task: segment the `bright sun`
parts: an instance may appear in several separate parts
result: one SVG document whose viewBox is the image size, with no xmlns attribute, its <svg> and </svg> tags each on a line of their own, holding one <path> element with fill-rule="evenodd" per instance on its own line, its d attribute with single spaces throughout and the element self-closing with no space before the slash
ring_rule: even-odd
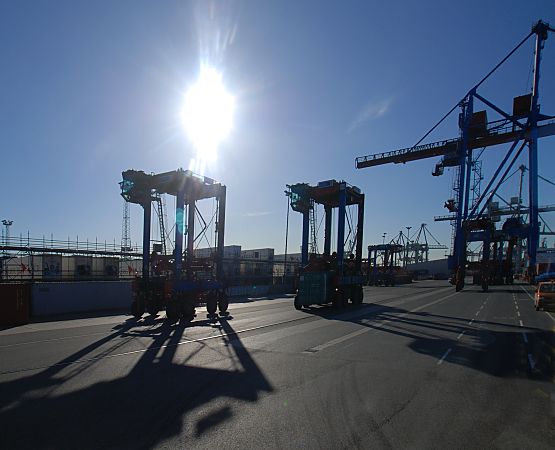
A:
<svg viewBox="0 0 555 450">
<path fill-rule="evenodd" d="M 232 122 L 235 105 L 235 100 L 226 90 L 223 84 L 221 74 L 212 68 L 203 67 L 201 71 L 198 80 L 186 93 L 182 113 L 182 119 L 187 133 L 197 152 L 197 157 L 207 162 L 216 158 L 218 145 L 229 133 L 232 127 Z"/>
</svg>

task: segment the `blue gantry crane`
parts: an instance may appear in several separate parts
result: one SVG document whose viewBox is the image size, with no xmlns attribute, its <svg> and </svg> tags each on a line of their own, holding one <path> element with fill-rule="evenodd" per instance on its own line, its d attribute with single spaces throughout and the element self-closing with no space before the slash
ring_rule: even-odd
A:
<svg viewBox="0 0 555 450">
<path fill-rule="evenodd" d="M 344 181 L 329 180 L 320 182 L 315 187 L 305 183 L 289 185 L 287 193 L 290 199 L 290 207 L 303 215 L 301 255 L 301 265 L 298 282 L 298 289 L 294 304 L 297 309 L 314 304 L 323 304 L 331 302 L 337 307 L 346 305 L 350 299 L 353 304 L 361 304 L 363 299 L 362 250 L 364 207 L 364 195 L 357 186 L 352 186 Z M 317 254 L 317 233 L 313 219 L 315 213 L 314 208 L 319 204 L 324 206 L 324 245 L 322 254 Z M 332 243 L 332 214 L 337 207 L 337 237 L 336 252 L 331 253 Z M 351 220 L 347 212 L 348 205 L 357 205 L 357 217 Z M 353 234 L 350 247 L 345 244 Z M 350 230 L 346 237 L 346 224 Z M 354 249 L 354 254 L 350 253 Z"/>
<path fill-rule="evenodd" d="M 395 286 L 395 278 L 394 273 L 396 256 L 401 254 L 404 249 L 403 245 L 397 244 L 393 242 L 368 246 L 368 254 L 367 281 L 368 285 L 374 285 Z M 378 264 L 378 256 L 382 257 L 382 263 L 381 268 Z"/>
<path fill-rule="evenodd" d="M 452 254 L 448 262 L 458 291 L 464 287 L 467 241 L 475 234 L 469 235 L 470 230 L 477 228 L 483 231 L 490 228 L 483 223 L 484 213 L 491 200 L 526 146 L 528 147 L 529 173 L 529 223 L 517 227 L 516 233 L 522 237 L 524 227 L 529 261 L 529 276 L 533 279 L 540 234 L 538 196 L 538 138 L 555 135 L 555 116 L 544 115 L 540 110 L 539 96 L 541 55 L 549 32 L 555 31 L 549 24 L 540 20 L 532 28 L 529 34 L 483 78 L 438 122 L 412 147 L 355 158 L 358 169 L 392 163 L 403 163 L 438 156 L 442 157 L 432 174 L 441 175 L 445 167 L 457 167 L 456 196 L 447 207 L 454 215 L 455 232 Z M 512 114 L 508 113 L 478 92 L 482 84 L 508 60 L 531 36 L 535 36 L 533 80 L 531 93 L 514 98 Z M 474 202 L 470 204 L 471 175 L 475 162 L 474 150 L 510 143 L 510 147 L 486 187 Z M 459 121 L 460 134 L 457 138 L 424 144 L 421 143 L 458 107 L 460 108 Z M 475 111 L 477 100 L 502 118 L 488 123 L 487 110 Z M 479 221 L 478 224 L 465 226 L 465 221 Z"/>
<path fill-rule="evenodd" d="M 122 197 L 128 202 L 141 205 L 144 211 L 142 260 L 142 277 L 135 280 L 132 314 L 140 318 L 146 311 L 152 315 L 165 308 L 167 317 L 172 323 L 178 320 L 189 321 L 194 320 L 196 304 L 205 303 L 209 317 L 214 317 L 218 308 L 221 314 L 227 314 L 228 302 L 225 293 L 223 262 L 225 219 L 226 187 L 207 177 L 197 175 L 188 170 L 178 170 L 156 174 L 148 174 L 142 171 L 128 170 L 122 173 L 123 179 L 120 183 Z M 150 238 L 152 202 L 159 202 L 161 194 L 168 194 L 176 197 L 175 226 L 175 240 L 174 251 L 172 255 L 159 254 L 155 251 L 151 254 Z M 195 218 L 201 214 L 196 205 L 199 200 L 214 198 L 217 206 L 214 212 L 217 244 L 211 261 L 200 260 L 194 257 L 194 243 L 208 228 L 207 222 L 201 219 L 204 226 L 195 237 Z M 186 236 L 186 247 L 185 252 L 182 245 Z"/>
</svg>

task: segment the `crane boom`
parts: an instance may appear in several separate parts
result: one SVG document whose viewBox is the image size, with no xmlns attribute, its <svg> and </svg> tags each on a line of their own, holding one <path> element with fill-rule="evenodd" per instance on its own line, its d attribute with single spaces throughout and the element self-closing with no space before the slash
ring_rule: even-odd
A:
<svg viewBox="0 0 555 450">
<path fill-rule="evenodd" d="M 411 161 L 452 154 L 456 155 L 461 144 L 460 138 L 455 138 L 406 148 L 359 157 L 356 158 L 356 168 L 359 169 L 392 163 L 405 163 Z M 488 123 L 488 132 L 485 136 L 477 137 L 469 141 L 469 148 L 474 149 L 498 145 L 514 141 L 522 132 L 511 125 L 500 129 L 495 126 L 499 124 L 499 121 Z M 542 137 L 555 135 L 555 120 L 541 125 L 537 128 L 537 137 Z M 529 132 L 525 132 L 524 139 L 528 138 Z"/>
</svg>

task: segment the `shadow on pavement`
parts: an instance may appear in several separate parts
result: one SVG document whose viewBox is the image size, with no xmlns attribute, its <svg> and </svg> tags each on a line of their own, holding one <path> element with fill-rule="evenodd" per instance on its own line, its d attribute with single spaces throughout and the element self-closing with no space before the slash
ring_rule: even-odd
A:
<svg viewBox="0 0 555 450">
<path fill-rule="evenodd" d="M 221 356 L 231 360 L 233 369 L 227 370 L 188 365 L 189 360 L 208 346 L 203 341 L 190 345 L 190 351 L 175 355 L 186 327 L 161 324 L 154 317 L 152 323 L 159 327 L 136 331 L 138 324 L 129 320 L 111 334 L 85 347 L 62 361 L 35 374 L 0 384 L 0 448 L 10 449 L 21 448 L 151 448 L 170 438 L 190 430 L 182 444 L 185 449 L 204 433 L 230 419 L 233 414 L 232 408 L 226 405 L 215 411 L 202 412 L 202 408 L 215 399 L 232 398 L 255 403 L 263 392 L 272 392 L 272 387 L 241 342 L 228 320 L 221 318 L 214 325 L 220 328 L 224 335 L 209 342 L 223 342 Z M 114 357 L 113 353 L 134 337 L 135 332 L 152 337 L 150 345 L 139 352 L 141 358 L 137 361 L 131 355 L 121 354 L 115 357 L 129 358 L 128 363 L 136 361 L 133 366 L 122 364 L 111 365 L 97 363 Z M 104 380 L 90 386 L 75 377 L 85 371 L 94 371 L 95 379 Z M 88 356 L 102 347 L 101 355 Z"/>
<path fill-rule="evenodd" d="M 471 324 L 469 318 L 430 313 L 425 311 L 410 311 L 406 309 L 379 304 L 365 304 L 361 306 L 350 305 L 345 309 L 338 310 L 327 306 L 304 309 L 307 313 L 331 320 L 348 321 L 381 332 L 409 339 L 408 347 L 418 353 L 432 357 L 437 361 L 449 350 L 446 363 L 461 365 L 499 377 L 532 377 L 551 382 L 555 373 L 555 356 L 552 349 L 555 342 L 555 334 L 551 330 L 520 326 L 484 320 L 473 320 Z M 359 314 L 368 308 L 368 314 Z M 526 333 L 526 343 L 522 332 Z M 477 295 L 482 294 L 476 290 Z"/>
</svg>

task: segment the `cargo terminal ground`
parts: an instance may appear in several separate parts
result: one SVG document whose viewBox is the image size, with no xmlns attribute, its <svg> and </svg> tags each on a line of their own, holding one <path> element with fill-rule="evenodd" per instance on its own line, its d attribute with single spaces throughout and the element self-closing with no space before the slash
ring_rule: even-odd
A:
<svg viewBox="0 0 555 450">
<path fill-rule="evenodd" d="M 200 314 L 189 326 L 169 325 L 163 316 L 138 319 L 123 315 L 35 323 L 0 330 L 0 448 L 442 448 L 555 448 L 553 347 L 555 314 L 535 311 L 529 285 L 493 287 L 486 293 L 471 285 L 459 293 L 445 281 L 425 281 L 397 287 L 364 287 L 364 304 L 337 310 L 325 306 L 296 311 L 291 297 L 257 300 L 229 305 L 229 317 L 208 321 Z"/>
</svg>

